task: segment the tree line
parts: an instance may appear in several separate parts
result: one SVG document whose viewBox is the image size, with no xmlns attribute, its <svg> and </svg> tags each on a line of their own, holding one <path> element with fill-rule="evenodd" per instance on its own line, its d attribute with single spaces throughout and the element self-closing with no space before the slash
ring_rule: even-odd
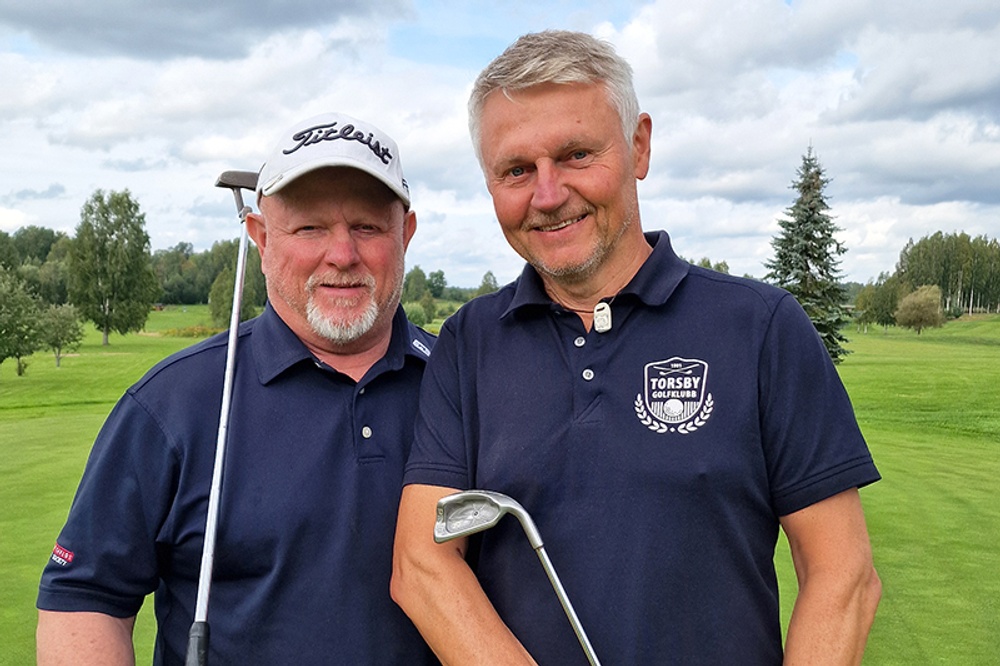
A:
<svg viewBox="0 0 1000 666">
<path fill-rule="evenodd" d="M 459 306 L 477 296 L 491 293 L 499 289 L 499 284 L 491 270 L 485 273 L 479 286 L 474 288 L 457 287 L 448 285 L 444 272 L 440 270 L 427 273 L 417 264 L 405 274 L 401 297 L 401 302 L 409 320 L 419 326 L 426 326 L 437 319 L 444 318 L 455 312 Z"/>
<path fill-rule="evenodd" d="M 954 316 L 963 312 L 970 314 L 977 312 L 1000 312 L 1000 243 L 983 235 L 972 238 L 966 233 L 948 234 L 937 232 L 914 243 L 911 238 L 901 252 L 896 272 L 900 279 L 911 285 L 935 285 L 940 287 L 943 307 L 949 315 Z"/>
<path fill-rule="evenodd" d="M 73 239 L 48 229 L 33 226 L 20 229 L 12 236 L 0 234 L 0 364 L 9 357 L 17 360 L 17 375 L 22 375 L 26 366 L 25 357 L 46 346 L 55 352 L 57 366 L 63 352 L 74 349 L 83 337 L 82 319 L 91 321 L 103 332 L 105 345 L 111 330 L 124 333 L 141 328 L 159 288 L 149 262 L 149 239 L 144 227 L 144 217 L 128 191 L 105 193 L 99 189 L 82 207 L 80 224 Z"/>
<path fill-rule="evenodd" d="M 911 238 L 901 251 L 899 261 L 893 272 L 884 272 L 861 288 L 855 301 L 855 318 L 861 326 L 873 324 L 885 327 L 897 324 L 914 328 L 917 332 L 929 326 L 938 326 L 947 318 L 956 318 L 964 314 L 1000 312 L 1000 242 L 982 235 L 974 238 L 965 233 L 949 234 L 938 232 L 914 242 Z"/>
</svg>

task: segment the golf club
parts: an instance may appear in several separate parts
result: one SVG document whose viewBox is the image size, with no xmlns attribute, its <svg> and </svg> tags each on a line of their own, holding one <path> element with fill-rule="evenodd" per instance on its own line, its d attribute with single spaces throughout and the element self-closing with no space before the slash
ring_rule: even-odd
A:
<svg viewBox="0 0 1000 666">
<path fill-rule="evenodd" d="M 483 490 L 469 490 L 443 497 L 438 501 L 434 537 L 435 542 L 443 543 L 459 537 L 464 537 L 494 527 L 504 515 L 510 513 L 518 519 L 532 547 L 538 556 L 591 666 L 599 666 L 599 661 L 546 552 L 539 532 L 527 511 L 515 499 L 500 493 Z"/>
<path fill-rule="evenodd" d="M 250 208 L 244 205 L 241 189 L 255 190 L 258 176 L 257 172 L 239 171 L 226 171 L 219 176 L 215 186 L 229 189 L 233 192 L 242 229 L 239 245 L 230 324 L 221 408 L 216 445 L 216 449 L 207 514 L 194 620 L 190 630 L 185 666 L 206 666 L 209 641 L 209 625 L 207 619 L 208 605 L 214 560 L 223 467 L 227 437 L 235 361 L 235 355 L 242 302 L 248 234 L 245 222 Z"/>
</svg>

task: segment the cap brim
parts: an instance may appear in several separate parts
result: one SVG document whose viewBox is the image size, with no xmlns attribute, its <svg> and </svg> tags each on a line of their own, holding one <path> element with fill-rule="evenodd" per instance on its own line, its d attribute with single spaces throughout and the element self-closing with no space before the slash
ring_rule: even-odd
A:
<svg viewBox="0 0 1000 666">
<path fill-rule="evenodd" d="M 283 172 L 272 178 L 267 182 L 259 182 L 257 193 L 263 196 L 271 196 L 301 176 L 321 168 L 332 167 L 344 167 L 356 169 L 372 176 L 384 184 L 409 207 L 410 203 L 409 193 L 395 184 L 383 173 L 373 168 L 368 164 L 360 160 L 355 160 L 341 156 L 335 159 L 329 158 L 316 160 L 304 163 Z"/>
</svg>

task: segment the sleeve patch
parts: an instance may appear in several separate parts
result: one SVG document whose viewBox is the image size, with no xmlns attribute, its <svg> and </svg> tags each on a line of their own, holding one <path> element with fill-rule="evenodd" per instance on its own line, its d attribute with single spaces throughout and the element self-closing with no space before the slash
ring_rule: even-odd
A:
<svg viewBox="0 0 1000 666">
<path fill-rule="evenodd" d="M 50 559 L 57 564 L 64 567 L 72 563 L 74 556 L 73 552 L 64 548 L 57 543 L 56 542 Z"/>
</svg>

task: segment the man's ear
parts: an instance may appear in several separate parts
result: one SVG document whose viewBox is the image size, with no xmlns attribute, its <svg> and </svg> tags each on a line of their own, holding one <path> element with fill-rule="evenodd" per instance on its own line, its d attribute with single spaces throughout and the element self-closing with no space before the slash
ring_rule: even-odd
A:
<svg viewBox="0 0 1000 666">
<path fill-rule="evenodd" d="M 417 222 L 415 211 L 410 210 L 405 213 L 404 222 L 404 252 L 408 247 L 409 243 L 413 236 L 416 230 Z"/>
<path fill-rule="evenodd" d="M 651 143 L 652 121 L 650 116 L 645 113 L 641 113 L 639 119 L 634 135 L 633 133 L 632 151 L 634 174 L 635 178 L 640 180 L 645 178 L 649 170 L 651 151 Z"/>
<path fill-rule="evenodd" d="M 258 251 L 262 259 L 267 243 L 267 234 L 265 220 L 261 214 L 252 212 L 247 214 L 245 222 L 249 236 L 257 247 Z"/>
</svg>

